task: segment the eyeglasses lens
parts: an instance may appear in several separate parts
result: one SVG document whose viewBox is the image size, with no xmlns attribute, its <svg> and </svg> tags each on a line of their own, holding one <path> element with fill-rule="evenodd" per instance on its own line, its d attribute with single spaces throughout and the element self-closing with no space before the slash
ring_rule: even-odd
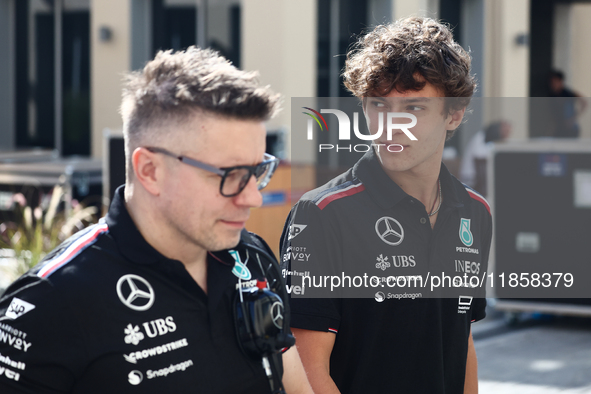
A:
<svg viewBox="0 0 591 394">
<path fill-rule="evenodd" d="M 227 196 L 234 195 L 238 194 L 246 185 L 250 177 L 250 173 L 248 169 L 242 168 L 238 168 L 240 169 L 235 169 L 227 173 L 223 182 L 222 190 L 222 194 Z"/>
<path fill-rule="evenodd" d="M 231 171 L 224 177 L 222 188 L 222 194 L 226 196 L 231 196 L 240 193 L 245 187 L 249 181 L 252 175 L 255 175 L 257 186 L 259 190 L 265 187 L 269 181 L 273 171 L 276 166 L 275 162 L 260 163 L 255 169 L 253 174 L 248 168 L 239 168 Z"/>
</svg>

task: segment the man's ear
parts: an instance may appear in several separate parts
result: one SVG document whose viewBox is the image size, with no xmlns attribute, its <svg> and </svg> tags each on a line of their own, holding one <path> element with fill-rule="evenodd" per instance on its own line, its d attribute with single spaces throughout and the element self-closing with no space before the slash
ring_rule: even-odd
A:
<svg viewBox="0 0 591 394">
<path fill-rule="evenodd" d="M 135 177 L 145 190 L 156 196 L 160 194 L 162 171 L 162 162 L 158 156 L 144 148 L 139 147 L 135 149 L 132 155 L 132 164 Z"/>
<path fill-rule="evenodd" d="M 453 130 L 457 129 L 460 125 L 464 116 L 466 108 L 465 107 L 452 113 L 448 116 L 446 130 Z"/>
</svg>

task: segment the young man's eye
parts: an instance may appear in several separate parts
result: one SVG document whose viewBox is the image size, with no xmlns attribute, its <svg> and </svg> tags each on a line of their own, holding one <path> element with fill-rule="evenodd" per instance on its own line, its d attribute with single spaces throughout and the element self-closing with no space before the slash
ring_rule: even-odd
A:
<svg viewBox="0 0 591 394">
<path fill-rule="evenodd" d="M 372 101 L 371 104 L 373 107 L 378 108 L 384 108 L 385 106 L 385 104 L 383 102 L 379 101 Z"/>
<path fill-rule="evenodd" d="M 405 108 L 409 111 L 420 111 L 424 109 L 423 107 L 412 105 L 408 106 Z"/>
</svg>

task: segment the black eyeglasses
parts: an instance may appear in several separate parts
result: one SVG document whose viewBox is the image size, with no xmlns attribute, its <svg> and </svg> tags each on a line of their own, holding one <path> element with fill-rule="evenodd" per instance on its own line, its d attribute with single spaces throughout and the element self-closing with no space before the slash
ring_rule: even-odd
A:
<svg viewBox="0 0 591 394">
<path fill-rule="evenodd" d="M 218 168 L 185 156 L 175 154 L 163 148 L 151 147 L 143 147 L 152 153 L 160 153 L 175 158 L 184 163 L 194 167 L 199 168 L 218 175 L 222 178 L 220 185 L 220 193 L 226 197 L 232 197 L 238 195 L 246 186 L 253 175 L 255 175 L 258 191 L 266 187 L 278 165 L 279 159 L 269 154 L 265 153 L 263 162 L 252 166 L 245 165 L 222 168 Z"/>
</svg>

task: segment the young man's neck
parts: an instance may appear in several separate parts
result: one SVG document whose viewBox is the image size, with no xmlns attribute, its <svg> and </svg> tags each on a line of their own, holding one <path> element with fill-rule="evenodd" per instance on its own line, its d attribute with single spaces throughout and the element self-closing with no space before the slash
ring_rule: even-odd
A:
<svg viewBox="0 0 591 394">
<path fill-rule="evenodd" d="M 440 167 L 437 168 L 437 169 L 431 172 L 418 172 L 414 170 L 415 169 L 402 172 L 396 172 L 390 173 L 386 172 L 393 181 L 406 193 L 422 202 L 425 206 L 428 213 L 430 212 L 430 209 L 437 197 L 438 182 Z"/>
<path fill-rule="evenodd" d="M 417 166 L 405 171 L 390 171 L 383 169 L 386 173 L 404 192 L 422 202 L 428 214 L 432 212 L 432 207 L 438 202 L 438 181 L 441 168 L 441 155 L 426 162 L 424 162 Z"/>
</svg>

